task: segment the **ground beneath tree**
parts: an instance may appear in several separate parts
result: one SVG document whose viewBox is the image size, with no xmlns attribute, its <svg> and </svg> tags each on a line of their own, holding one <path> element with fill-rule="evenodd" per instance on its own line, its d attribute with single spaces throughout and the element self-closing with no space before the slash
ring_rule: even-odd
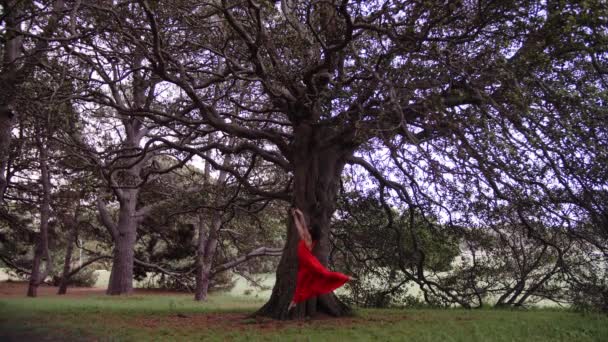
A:
<svg viewBox="0 0 608 342">
<path fill-rule="evenodd" d="M 372 318 L 346 317 L 337 318 L 325 315 L 318 315 L 313 319 L 309 319 L 290 321 L 281 321 L 259 317 L 253 318 L 246 314 L 228 313 L 209 313 L 205 314 L 178 314 L 168 317 L 139 317 L 130 322 L 131 325 L 144 329 L 155 329 L 160 326 L 171 329 L 177 329 L 200 328 L 247 332 L 253 330 L 257 330 L 263 332 L 273 332 L 288 328 L 307 327 L 315 326 L 320 328 L 325 327 L 346 328 L 364 323 L 367 324 L 373 323 L 386 324 L 407 319 L 405 316 Z"/>
<path fill-rule="evenodd" d="M 66 335 L 60 334 L 58 331 L 57 334 L 49 335 L 45 333 L 35 332 L 24 332 L 6 331 L 2 331 L 0 334 L 0 341 L 5 342 L 63 342 L 67 341 L 74 342 L 82 342 L 95 341 L 98 340 L 94 338 L 72 337 L 66 337 Z"/>
<path fill-rule="evenodd" d="M 41 341 L 45 342 L 68 341 L 202 341 L 299 341 L 303 340 L 326 341 L 481 341 L 608 341 L 608 318 L 604 315 L 580 314 L 564 310 L 499 310 L 487 309 L 473 310 L 453 309 L 449 310 L 427 309 L 404 310 L 400 309 L 357 309 L 354 317 L 335 318 L 326 316 L 294 321 L 277 321 L 265 318 L 252 318 L 248 316 L 263 304 L 263 300 L 250 297 L 235 297 L 219 293 L 213 294 L 207 302 L 195 302 L 192 295 L 163 291 L 137 290 L 133 296 L 106 296 L 103 289 L 88 288 L 70 289 L 68 296 L 57 296 L 55 287 L 43 286 L 40 290 L 40 298 L 25 298 L 27 283 L 0 283 L 0 341 Z"/>
<path fill-rule="evenodd" d="M 8 298 L 25 297 L 27 292 L 28 282 L 19 282 L 9 281 L 7 282 L 0 282 L 0 298 Z M 101 295 L 105 293 L 105 290 L 100 288 L 68 288 L 68 293 L 61 296 L 74 297 L 79 297 L 95 295 Z M 43 284 L 38 287 L 38 297 L 48 297 L 55 296 L 60 297 L 57 293 L 58 287 L 51 286 Z"/>
<path fill-rule="evenodd" d="M 131 317 L 116 318 L 111 315 L 100 315 L 96 318 L 99 324 L 107 325 L 118 324 L 132 328 L 154 331 L 160 328 L 167 329 L 206 329 L 224 331 L 259 332 L 275 332 L 289 328 L 333 327 L 338 328 L 347 328 L 364 323 L 388 324 L 408 318 L 403 315 L 389 317 L 385 316 L 376 318 L 346 317 L 337 318 L 325 315 L 318 315 L 311 319 L 292 321 L 279 321 L 267 318 L 259 317 L 252 318 L 249 313 L 219 312 L 191 313 L 193 312 L 181 313 L 177 310 L 174 314 L 166 315 L 135 315 Z M 99 288 L 69 288 L 67 295 L 57 295 L 57 287 L 46 285 L 40 285 L 38 292 L 39 297 L 50 298 L 80 298 L 105 296 L 105 289 Z M 0 282 L 0 298 L 25 298 L 28 284 L 24 282 Z M 0 334 L 0 341 L 59 341 L 51 336 L 55 335 L 39 336 L 33 332 L 26 331 L 18 334 L 5 332 Z M 184 295 L 184 293 L 171 292 L 147 289 L 136 289 L 133 296 L 140 297 L 165 295 L 169 296 Z"/>
</svg>

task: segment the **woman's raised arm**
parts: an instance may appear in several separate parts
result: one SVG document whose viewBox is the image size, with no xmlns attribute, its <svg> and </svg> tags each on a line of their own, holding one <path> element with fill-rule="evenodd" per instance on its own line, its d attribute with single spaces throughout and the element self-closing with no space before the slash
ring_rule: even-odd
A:
<svg viewBox="0 0 608 342">
<path fill-rule="evenodd" d="M 309 249 L 313 248 L 312 247 L 312 239 L 308 230 L 306 226 L 304 215 L 299 209 L 295 208 L 291 210 L 295 225 L 301 240 L 305 240 L 304 241 Z"/>
</svg>

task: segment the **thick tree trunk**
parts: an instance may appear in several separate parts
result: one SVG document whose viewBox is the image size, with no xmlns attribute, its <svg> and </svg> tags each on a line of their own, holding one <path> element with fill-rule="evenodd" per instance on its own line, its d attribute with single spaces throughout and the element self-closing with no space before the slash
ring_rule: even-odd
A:
<svg viewBox="0 0 608 342">
<path fill-rule="evenodd" d="M 72 228 L 71 232 L 66 249 L 66 254 L 64 260 L 64 264 L 61 278 L 58 291 L 58 295 L 63 295 L 67 293 L 67 289 L 70 277 L 69 274 L 70 274 L 72 255 L 74 246 L 78 237 L 78 228 L 75 220 L 69 223 L 72 224 Z"/>
<path fill-rule="evenodd" d="M 32 297 L 36 297 L 38 287 L 44 280 L 52 268 L 52 263 L 50 259 L 50 254 L 48 248 L 48 224 L 50 213 L 50 193 L 51 189 L 50 178 L 48 167 L 48 154 L 46 148 L 42 144 L 39 136 L 37 141 L 39 152 L 39 159 L 41 175 L 42 191 L 42 197 L 40 205 L 40 230 L 36 246 L 31 274 L 28 289 L 27 296 Z M 43 273 L 40 272 L 43 256 L 46 261 L 46 267 Z"/>
<path fill-rule="evenodd" d="M 346 158 L 352 154 L 352 149 L 338 144 L 322 143 L 324 139 L 332 134 L 320 128 L 314 128 L 303 123 L 296 130 L 293 161 L 295 173 L 294 184 L 294 205 L 301 209 L 309 220 L 308 226 L 317 225 L 320 229 L 320 239 L 313 249 L 313 253 L 323 265 L 327 266 L 329 259 L 329 236 L 330 220 L 336 206 L 336 197 L 339 189 L 340 179 L 345 163 Z M 269 300 L 256 314 L 282 320 L 303 318 L 308 316 L 313 317 L 318 313 L 328 314 L 334 316 L 343 316 L 350 313 L 350 309 L 332 294 L 324 295 L 310 300 L 297 306 L 292 312 L 286 311 L 294 293 L 298 266 L 297 249 L 299 238 L 290 214 L 285 248 L 276 273 L 276 282 Z"/>
<path fill-rule="evenodd" d="M 138 212 L 137 207 L 139 188 L 142 184 L 141 172 L 143 167 L 153 155 L 153 153 L 146 154 L 140 148 L 140 143 L 148 132 L 148 128 L 144 125 L 141 117 L 135 116 L 121 118 L 125 130 L 126 138 L 123 142 L 124 151 L 120 156 L 117 169 L 110 173 L 109 186 L 115 187 L 114 191 L 118 198 L 120 205 L 118 223 L 115 225 L 104 205 L 98 205 L 103 223 L 109 230 L 114 240 L 113 263 L 108 286 L 106 293 L 112 295 L 130 294 L 133 290 L 133 284 L 134 250 L 137 237 L 137 229 L 140 222 L 147 213 L 143 212 Z M 143 56 L 136 54 L 132 67 L 133 71 L 131 89 L 132 102 L 128 104 L 122 95 L 113 94 L 115 100 L 122 110 L 127 111 L 131 108 L 147 108 L 150 104 L 146 95 L 146 90 L 153 94 L 154 82 L 144 76 L 142 69 Z M 141 157 L 138 153 L 144 153 Z"/>
<path fill-rule="evenodd" d="M 32 267 L 27 294 L 28 297 L 37 297 L 37 289 L 41 282 L 40 268 L 42 261 L 43 252 L 41 240 L 43 239 L 40 233 L 36 246 Z"/>
<path fill-rule="evenodd" d="M 196 280 L 195 301 L 206 301 L 211 278 L 211 272 L 217 248 L 219 235 L 222 223 L 222 219 L 219 212 L 214 212 L 212 218 L 208 233 L 206 235 L 204 229 L 205 226 L 202 215 L 199 218 L 199 238 L 197 250 L 197 265 Z M 216 184 L 216 191 L 221 192 L 224 188 L 228 173 L 222 170 L 219 174 Z M 210 174 L 210 164 L 205 162 L 205 182 L 211 185 Z M 223 166 L 229 166 L 231 162 L 231 156 L 227 155 L 223 162 Z M 220 194 L 216 194 L 214 201 L 216 205 L 221 202 Z"/>
<path fill-rule="evenodd" d="M 204 220 L 202 215 L 199 215 L 198 230 L 197 256 L 196 263 L 196 279 L 195 300 L 197 301 L 201 301 L 206 299 L 206 290 L 203 286 L 204 270 L 204 258 L 205 242 L 207 239 L 207 235 L 205 229 L 205 225 Z"/>
<path fill-rule="evenodd" d="M 197 262 L 196 285 L 195 300 L 200 301 L 206 301 L 210 282 L 211 271 L 218 244 L 218 235 L 221 224 L 221 218 L 216 214 L 213 218 L 210 227 L 208 236 L 205 238 L 203 222 L 200 222 L 199 233 L 198 258 Z"/>
<path fill-rule="evenodd" d="M 0 66 L 0 87 L 3 91 L 0 95 L 0 202 L 3 202 L 7 183 L 6 173 L 8 164 L 11 140 L 11 131 L 13 123 L 15 120 L 15 114 L 11 108 L 15 100 L 17 83 L 18 69 L 16 64 L 21 54 L 22 38 L 17 32 L 22 27 L 17 18 L 21 15 L 21 6 L 11 2 L 11 9 L 4 19 L 6 28 L 3 59 L 3 65 Z"/>
<path fill-rule="evenodd" d="M 119 218 L 114 239 L 113 260 L 109 283 L 106 293 L 110 295 L 132 294 L 133 290 L 133 276 L 134 254 L 135 244 L 137 236 L 137 230 L 138 222 L 136 216 L 136 206 L 138 191 L 135 189 L 124 190 L 124 194 L 119 211 Z"/>
<path fill-rule="evenodd" d="M 205 258 L 206 259 L 203 263 L 200 273 L 197 271 L 197 282 L 196 289 L 195 300 L 200 301 L 205 301 L 207 298 L 210 281 L 211 262 L 214 257 L 214 253 L 209 255 L 209 259 Z M 209 243 L 214 245 L 214 250 L 217 245 L 217 239 L 214 239 L 214 241 Z"/>
<path fill-rule="evenodd" d="M 4 106 L 0 102 L 0 203 L 2 203 L 4 199 L 4 195 L 8 184 L 6 174 L 7 172 L 9 155 L 11 139 L 11 130 L 13 118 L 13 114 L 8 107 Z"/>
</svg>

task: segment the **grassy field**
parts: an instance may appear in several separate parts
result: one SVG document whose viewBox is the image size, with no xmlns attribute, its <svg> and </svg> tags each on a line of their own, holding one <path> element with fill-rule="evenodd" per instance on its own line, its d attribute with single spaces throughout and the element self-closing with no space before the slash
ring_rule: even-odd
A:
<svg viewBox="0 0 608 342">
<path fill-rule="evenodd" d="M 0 341 L 227 341 L 394 341 L 608 341 L 608 317 L 599 315 L 584 315 L 561 310 L 538 309 L 529 311 L 483 310 L 381 310 L 359 309 L 353 317 L 337 319 L 331 318 L 286 322 L 279 322 L 266 319 L 256 320 L 247 316 L 264 302 L 256 298 L 215 295 L 206 303 L 195 303 L 189 295 L 181 295 L 145 293 L 126 297 L 109 297 L 97 294 L 88 296 L 70 297 L 47 296 L 34 299 L 20 297 L 0 298 Z"/>
<path fill-rule="evenodd" d="M 275 284 L 275 273 L 264 273 L 255 275 L 257 283 L 265 287 L 265 289 L 261 289 L 253 285 L 246 279 L 238 275 L 233 275 L 234 287 L 226 293 L 232 296 L 241 296 L 254 298 L 262 300 L 270 298 L 272 286 Z M 94 286 L 102 291 L 106 289 L 109 281 L 110 272 L 106 270 L 96 270 L 97 280 Z M 411 283 L 407 286 L 407 294 L 416 297 L 422 301 L 422 292 L 417 284 Z M 539 308 L 552 308 L 559 307 L 559 305 L 549 300 L 541 300 L 530 305 Z M 154 278 L 148 278 L 142 281 L 133 281 L 134 287 L 148 287 L 149 284 L 155 284 Z M 5 281 L 9 279 L 17 281 L 23 281 L 23 279 L 12 277 L 0 267 L 0 282 Z M 486 299 L 490 304 L 500 297 L 501 293 L 496 293 L 493 300 L 491 297 Z M 342 294 L 347 290 L 343 287 L 337 290 L 337 294 Z"/>
</svg>

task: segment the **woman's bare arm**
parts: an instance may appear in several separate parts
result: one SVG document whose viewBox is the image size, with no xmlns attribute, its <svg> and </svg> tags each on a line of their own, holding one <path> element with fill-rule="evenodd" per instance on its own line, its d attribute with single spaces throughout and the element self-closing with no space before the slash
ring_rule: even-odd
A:
<svg viewBox="0 0 608 342">
<path fill-rule="evenodd" d="M 292 212 L 293 219 L 300 237 L 305 243 L 309 249 L 312 249 L 312 239 L 306 225 L 303 213 L 298 209 L 293 209 Z"/>
</svg>

